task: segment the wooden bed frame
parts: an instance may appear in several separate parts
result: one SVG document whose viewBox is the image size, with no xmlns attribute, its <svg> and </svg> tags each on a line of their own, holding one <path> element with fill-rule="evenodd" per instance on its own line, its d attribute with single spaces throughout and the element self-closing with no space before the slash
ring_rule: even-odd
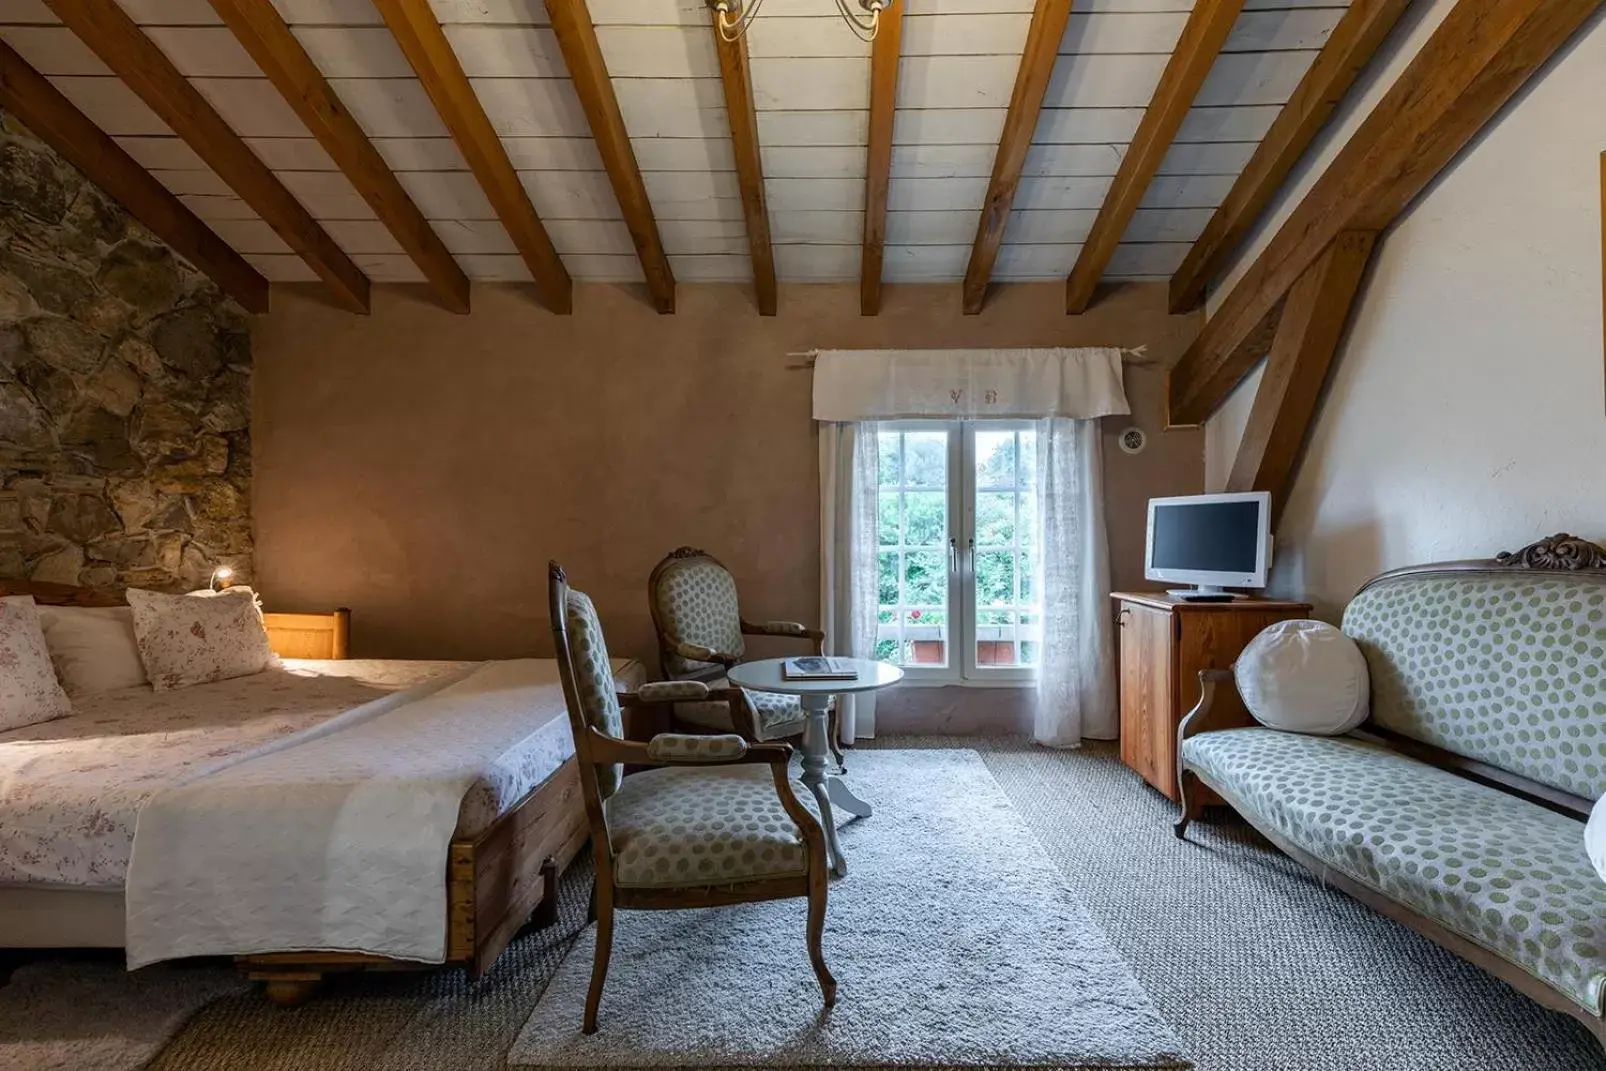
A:
<svg viewBox="0 0 1606 1071">
<path fill-rule="evenodd" d="M 462 965 L 476 976 L 490 967 L 520 929 L 532 921 L 538 928 L 556 921 L 557 879 L 589 838 L 576 759 L 572 758 L 478 835 L 451 841 L 446 875 L 448 911 L 446 965 Z M 265 982 L 267 998 L 283 1007 L 298 1004 L 311 997 L 326 974 L 358 970 L 425 970 L 440 966 L 358 953 L 305 951 L 238 957 L 236 961 L 249 978 Z M 272 650 L 281 657 L 343 659 L 349 656 L 350 610 L 342 609 L 324 613 L 264 613 Z M 31 595 L 42 605 L 101 607 L 126 605 L 122 590 L 0 579 L 0 595 Z"/>
</svg>

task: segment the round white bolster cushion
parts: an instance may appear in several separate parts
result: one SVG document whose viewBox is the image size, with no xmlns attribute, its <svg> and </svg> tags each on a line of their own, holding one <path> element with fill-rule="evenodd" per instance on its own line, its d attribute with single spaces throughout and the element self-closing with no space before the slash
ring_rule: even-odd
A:
<svg viewBox="0 0 1606 1071">
<path fill-rule="evenodd" d="M 1284 731 L 1323 735 L 1339 735 L 1357 727 L 1366 719 L 1369 707 L 1369 675 L 1365 659 L 1355 642 L 1334 626 L 1314 620 L 1289 620 L 1269 626 L 1257 635 L 1243 651 L 1233 668 L 1237 688 L 1247 709 L 1262 725 Z"/>
<path fill-rule="evenodd" d="M 1603 796 L 1594 806 L 1586 826 L 1585 837 L 1586 847 L 1593 866 L 1605 882 L 1606 880 L 1606 796 Z"/>
</svg>

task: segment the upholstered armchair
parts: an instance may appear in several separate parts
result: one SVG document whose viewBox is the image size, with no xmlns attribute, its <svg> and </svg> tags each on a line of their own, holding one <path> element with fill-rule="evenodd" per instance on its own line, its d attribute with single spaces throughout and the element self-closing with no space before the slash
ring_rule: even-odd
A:
<svg viewBox="0 0 1606 1071">
<path fill-rule="evenodd" d="M 727 689 L 726 670 L 744 660 L 746 636 L 784 637 L 809 643 L 812 654 L 823 654 L 824 633 L 796 622 L 778 621 L 756 624 L 742 618 L 734 577 L 717 559 L 701 550 L 683 546 L 669 554 L 654 569 L 649 578 L 649 605 L 658 640 L 662 675 L 668 681 L 701 681 L 716 689 Z M 807 719 L 798 696 L 748 691 L 746 710 L 718 700 L 679 702 L 672 706 L 675 721 L 696 728 L 738 733 L 755 742 L 801 735 Z M 830 747 L 839 766 L 845 766 L 834 706 L 829 721 Z"/>
<path fill-rule="evenodd" d="M 622 710 L 631 707 L 656 707 L 679 701 L 720 702 L 751 720 L 754 714 L 743 691 L 690 680 L 647 684 L 634 693 L 617 693 L 599 620 L 590 599 L 569 587 L 563 570 L 555 561 L 549 567 L 549 606 L 559 668 L 576 749 L 596 871 L 592 910 L 597 929 L 593 970 L 582 1023 L 584 1033 L 594 1033 L 610 955 L 615 910 L 708 907 L 792 897 L 807 897 L 806 945 L 827 1008 L 835 1003 L 836 983 L 824 961 L 822 943 L 828 892 L 826 841 L 818 820 L 798 799 L 789 776 L 790 745 L 753 742 L 734 734 L 660 734 L 645 743 L 622 740 Z M 624 764 L 648 768 L 624 778 Z"/>
</svg>

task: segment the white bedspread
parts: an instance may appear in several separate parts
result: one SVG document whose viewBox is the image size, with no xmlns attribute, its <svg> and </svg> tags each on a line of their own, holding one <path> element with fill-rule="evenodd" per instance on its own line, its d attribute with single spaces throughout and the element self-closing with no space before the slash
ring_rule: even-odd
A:
<svg viewBox="0 0 1606 1071">
<path fill-rule="evenodd" d="M 485 769 L 555 722 L 567 733 L 565 708 L 554 661 L 523 660 L 471 666 L 365 704 L 320 725 L 193 774 L 153 795 L 140 814 L 126 883 L 128 968 L 171 958 L 305 950 L 344 950 L 439 964 L 445 957 L 447 853 L 465 793 Z"/>
</svg>

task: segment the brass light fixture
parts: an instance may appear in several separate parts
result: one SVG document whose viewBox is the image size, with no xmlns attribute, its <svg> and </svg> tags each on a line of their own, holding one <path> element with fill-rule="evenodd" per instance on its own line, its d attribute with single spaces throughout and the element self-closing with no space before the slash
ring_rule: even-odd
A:
<svg viewBox="0 0 1606 1071">
<path fill-rule="evenodd" d="M 744 35 L 760 11 L 764 0 L 707 0 L 707 5 L 716 12 L 719 31 L 724 40 L 734 42 Z M 863 41 L 873 41 L 878 33 L 881 12 L 890 7 L 897 0 L 835 0 L 839 13 L 855 34 Z M 855 3 L 863 14 L 854 11 Z"/>
</svg>

